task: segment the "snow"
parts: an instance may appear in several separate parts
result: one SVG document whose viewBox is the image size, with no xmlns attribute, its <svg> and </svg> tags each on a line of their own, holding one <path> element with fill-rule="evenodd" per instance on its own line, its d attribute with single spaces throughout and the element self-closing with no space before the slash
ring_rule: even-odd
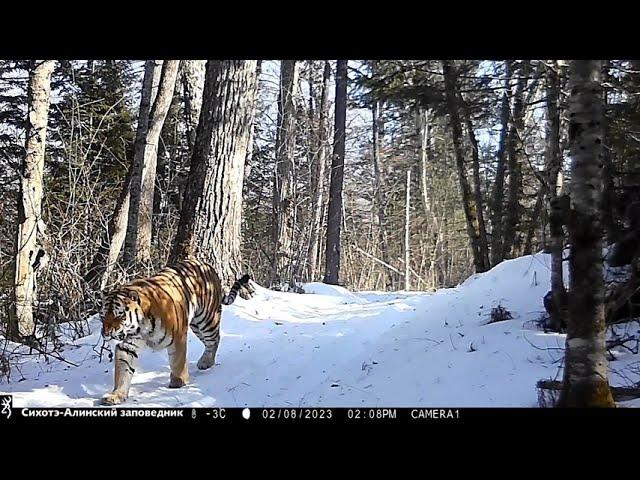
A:
<svg viewBox="0 0 640 480">
<path fill-rule="evenodd" d="M 199 372 L 195 365 L 204 348 L 190 332 L 188 354 L 192 382 L 182 389 L 168 389 L 169 369 L 166 352 L 143 351 L 129 398 L 123 407 L 262 407 L 357 407 L 537 407 L 536 382 L 541 379 L 560 379 L 565 335 L 540 331 L 536 323 L 544 311 L 542 300 L 549 287 L 550 256 L 542 253 L 503 262 L 490 271 L 470 277 L 458 287 L 431 292 L 352 292 L 342 287 L 313 283 L 304 285 L 305 294 L 277 292 L 256 286 L 256 295 L 248 300 L 238 298 L 233 306 L 223 308 L 222 337 L 215 367 Z M 95 406 L 99 398 L 112 390 L 113 365 L 103 353 L 101 362 L 98 354 L 100 345 L 99 320 L 96 315 L 87 320 L 89 335 L 74 341 L 68 340 L 59 355 L 76 366 L 54 359 L 31 355 L 20 357 L 19 373 L 12 373 L 11 382 L 0 384 L 0 392 L 14 394 L 14 407 Z M 636 356 L 623 349 L 615 352 L 616 360 L 610 363 L 612 385 L 626 385 L 639 379 L 624 368 L 638 361 Z M 499 304 L 509 311 L 513 319 L 489 324 L 490 311 Z M 638 330 L 638 324 L 628 324 L 622 328 Z M 636 400 L 626 406 L 640 406 Z"/>
</svg>

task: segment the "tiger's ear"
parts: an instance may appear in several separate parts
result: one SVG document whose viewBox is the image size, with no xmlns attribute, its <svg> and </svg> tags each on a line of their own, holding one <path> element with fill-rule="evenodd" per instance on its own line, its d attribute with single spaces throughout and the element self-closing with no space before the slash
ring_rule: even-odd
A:
<svg viewBox="0 0 640 480">
<path fill-rule="evenodd" d="M 134 301 L 140 305 L 140 299 L 139 295 L 137 291 L 130 291 L 129 293 L 129 297 Z"/>
</svg>

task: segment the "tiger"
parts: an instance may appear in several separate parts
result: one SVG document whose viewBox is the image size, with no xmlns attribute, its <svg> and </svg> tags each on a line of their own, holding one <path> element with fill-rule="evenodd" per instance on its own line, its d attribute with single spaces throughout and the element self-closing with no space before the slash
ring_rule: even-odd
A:
<svg viewBox="0 0 640 480">
<path fill-rule="evenodd" d="M 254 291 L 250 285 L 250 278 L 247 273 L 235 281 L 228 294 L 224 296 L 220 279 L 213 267 L 195 258 L 187 258 L 166 267 L 154 276 L 136 279 L 107 293 L 102 292 L 101 333 L 105 340 L 114 340 L 118 342 L 115 349 L 114 390 L 102 397 L 100 403 L 108 405 L 116 405 L 124 402 L 128 399 L 131 382 L 140 353 L 146 347 L 156 350 L 167 349 L 170 367 L 169 388 L 181 388 L 189 382 L 187 355 L 187 336 L 189 326 L 206 348 L 197 363 L 197 369 L 204 370 L 211 368 L 214 364 L 220 340 L 220 326 L 222 305 L 231 305 L 242 288 L 251 295 Z"/>
</svg>

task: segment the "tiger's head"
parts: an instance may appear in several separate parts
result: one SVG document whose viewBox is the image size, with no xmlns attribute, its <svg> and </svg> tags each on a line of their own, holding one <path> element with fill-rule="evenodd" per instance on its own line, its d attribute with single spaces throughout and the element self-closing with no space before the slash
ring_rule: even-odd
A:
<svg viewBox="0 0 640 480">
<path fill-rule="evenodd" d="M 140 324 L 144 316 L 139 295 L 137 291 L 133 290 L 117 290 L 112 292 L 102 294 L 102 306 L 101 319 L 103 324 L 102 331 L 102 336 L 108 339 L 121 340 L 130 335 L 139 333 L 140 329 Z"/>
</svg>

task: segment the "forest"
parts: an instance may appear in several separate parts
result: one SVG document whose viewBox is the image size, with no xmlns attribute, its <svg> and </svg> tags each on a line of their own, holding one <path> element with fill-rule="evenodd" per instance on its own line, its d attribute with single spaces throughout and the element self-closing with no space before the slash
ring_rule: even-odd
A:
<svg viewBox="0 0 640 480">
<path fill-rule="evenodd" d="M 191 255 L 214 267 L 225 293 L 246 272 L 257 290 L 222 310 L 220 358 L 209 377 L 192 377 L 209 387 L 185 391 L 182 405 L 214 400 L 239 404 L 357 404 L 582 407 L 640 406 L 639 318 L 640 295 L 640 61 L 632 60 L 0 60 L 0 389 L 26 405 L 85 405 L 102 392 L 83 386 L 71 372 L 100 372 L 95 383 L 111 383 L 111 347 L 99 335 L 104 294 Z M 154 392 L 166 383 L 167 358 L 141 365 L 147 376 L 133 383 L 145 404 L 165 405 Z M 231 351 L 239 357 L 264 356 L 264 372 L 247 374 L 243 386 L 232 366 Z M 256 385 L 273 371 L 286 395 Z M 454 388 L 444 394 L 447 372 L 452 365 L 461 372 Z M 488 357 L 490 349 L 507 353 L 506 367 Z M 45 384 L 51 395 L 44 400 L 29 395 Z M 264 338 L 285 352 L 274 358 Z M 473 388 L 476 367 L 487 383 Z M 494 396 L 500 387 L 524 393 Z M 54 390 L 68 379 L 78 386 Z M 296 381 L 287 376 L 299 367 Z"/>
</svg>

